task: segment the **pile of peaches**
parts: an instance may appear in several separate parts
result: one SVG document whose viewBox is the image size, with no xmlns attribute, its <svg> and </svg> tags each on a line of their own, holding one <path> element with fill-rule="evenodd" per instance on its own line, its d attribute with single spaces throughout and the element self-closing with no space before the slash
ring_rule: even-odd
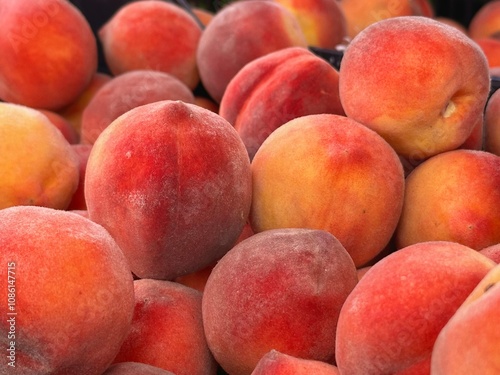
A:
<svg viewBox="0 0 500 375">
<path fill-rule="evenodd" d="M 491 79 L 500 65 L 500 1 L 492 1 L 479 10 L 468 27 L 436 15 L 428 0 L 237 0 L 220 6 L 216 13 L 161 0 L 132 1 L 120 7 L 96 34 L 81 11 L 67 0 L 2 0 L 0 7 L 0 282 L 1 374 L 44 375 L 313 375 L 498 375 L 500 369 L 500 92 L 492 89 Z M 339 68 L 313 52 L 321 50 L 343 55 Z M 100 46 L 109 71 L 98 70 Z"/>
</svg>

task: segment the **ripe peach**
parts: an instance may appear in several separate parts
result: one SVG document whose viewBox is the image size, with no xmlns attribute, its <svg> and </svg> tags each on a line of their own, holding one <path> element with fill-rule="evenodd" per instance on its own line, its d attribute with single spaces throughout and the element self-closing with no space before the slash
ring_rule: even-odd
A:
<svg viewBox="0 0 500 375">
<path fill-rule="evenodd" d="M 498 243 L 486 247 L 478 251 L 482 254 L 486 256 L 491 259 L 497 263 L 500 263 L 500 243 Z"/>
<path fill-rule="evenodd" d="M 79 215 L 67 211 L 34 206 L 17 206 L 0 210 L 0 261 L 4 268 L 3 274 L 8 287 L 1 288 L 0 294 L 6 314 L 0 323 L 0 330 L 5 333 L 0 339 L 1 348 L 8 348 L 9 362 L 14 362 L 13 373 L 28 375 L 51 374 L 56 375 L 77 374 L 100 375 L 109 367 L 120 348 L 131 326 L 134 308 L 134 293 L 132 276 L 127 262 L 121 250 L 107 231 L 101 226 Z M 3 374 L 8 368 L 4 362 Z"/>
<path fill-rule="evenodd" d="M 352 260 L 343 246 L 335 237 L 326 231 L 300 228 L 270 230 L 258 233 L 242 241 L 226 253 L 213 269 L 203 292 L 202 308 L 203 322 L 208 345 L 216 360 L 224 370 L 233 375 L 251 374 L 260 359 L 272 349 L 300 358 L 330 362 L 334 359 L 335 336 L 338 314 L 345 299 L 357 283 L 356 270 Z"/>
<path fill-rule="evenodd" d="M 104 56 L 107 64 L 113 75 L 118 75 L 128 71 L 141 69 L 161 71 L 172 74 L 193 90 L 199 83 L 199 75 L 196 62 L 196 53 L 202 30 L 194 18 L 183 9 L 176 5 L 162 1 L 144 0 L 131 2 L 120 8 L 99 30 L 98 35 L 103 47 Z"/>
<path fill-rule="evenodd" d="M 190 104 L 195 101 L 193 93 L 183 82 L 171 74 L 152 70 L 133 70 L 114 77 L 106 83 L 96 92 L 83 111 L 81 121 L 81 143 L 93 144 L 101 133 L 111 122 L 124 113 L 138 106 L 163 100 L 180 100 Z"/>
<path fill-rule="evenodd" d="M 488 101 L 485 108 L 484 121 L 484 150 L 494 154 L 500 156 L 500 90 L 495 90 L 497 91 L 493 92 Z"/>
<path fill-rule="evenodd" d="M 102 375 L 176 375 L 171 372 L 160 368 L 143 363 L 137 362 L 122 362 L 120 363 L 116 363 L 110 366 Z"/>
<path fill-rule="evenodd" d="M 393 149 L 375 132 L 347 117 L 333 114 L 320 114 L 299 117 L 288 122 L 277 129 L 265 140 L 252 161 L 253 185 L 253 200 L 250 217 L 252 228 L 256 232 L 274 228 L 303 227 L 327 230 L 340 240 L 353 259 L 357 267 L 361 267 L 374 258 L 387 246 L 396 227 L 402 209 L 404 188 L 404 172 L 400 161 Z"/>
<path fill-rule="evenodd" d="M 290 10 L 298 20 L 307 42 L 309 46 L 313 46 L 322 48 L 333 49 L 338 45 L 342 43 L 347 34 L 347 23 L 340 2 L 328 0 L 274 0 Z"/>
<path fill-rule="evenodd" d="M 266 54 L 283 48 L 295 46 L 307 47 L 307 42 L 304 34 L 296 17 L 287 9 L 279 3 L 272 1 L 250 0 L 230 3 L 218 11 L 205 29 L 200 39 L 197 54 L 197 62 L 202 84 L 212 99 L 219 103 L 229 82 L 243 66 L 253 60 Z"/>
<path fill-rule="evenodd" d="M 83 111 L 90 101 L 96 92 L 113 77 L 105 73 L 100 72 L 96 72 L 88 85 L 78 98 L 77 98 L 71 103 L 67 106 L 57 112 L 69 121 L 80 136 L 81 130 L 81 119 Z"/>
<path fill-rule="evenodd" d="M 496 0 L 494 1 L 489 1 L 484 3 L 476 13 L 472 17 L 468 26 L 468 33 L 471 38 L 496 37 L 500 37 L 500 1 Z"/>
<path fill-rule="evenodd" d="M 70 122 L 57 112 L 52 111 L 48 110 L 40 109 L 39 111 L 43 113 L 50 121 L 56 128 L 60 130 L 66 140 L 71 144 L 79 144 L 79 135 Z"/>
<path fill-rule="evenodd" d="M 85 196 L 90 218 L 102 225 L 113 235 L 129 260 L 134 274 L 141 278 L 157 278 L 170 280 L 182 275 L 197 271 L 218 259 L 233 246 L 248 219 L 251 201 L 251 172 L 249 158 L 243 143 L 234 129 L 226 120 L 211 111 L 192 104 L 176 101 L 165 100 L 136 107 L 117 118 L 101 133 L 94 145 L 87 164 L 85 184 Z"/>
<path fill-rule="evenodd" d="M 500 38 L 486 37 L 480 38 L 473 39 L 480 47 L 484 53 L 487 59 L 489 67 L 491 68 L 500 66 Z"/>
<path fill-rule="evenodd" d="M 369 26 L 382 20 L 404 16 L 422 16 L 431 17 L 435 14 L 429 0 L 407 1 L 409 0 L 343 0 L 339 2 L 346 20 L 347 34 L 351 40 L 352 39 Z"/>
<path fill-rule="evenodd" d="M 146 279 L 134 280 L 135 302 L 135 309 L 131 328 L 114 362 L 141 362 L 167 370 L 177 375 L 215 375 L 217 365 L 208 348 L 203 329 L 201 308 L 202 300 L 202 293 L 186 286 L 170 281 Z"/>
<path fill-rule="evenodd" d="M 71 146 L 79 158 L 79 181 L 78 186 L 72 197 L 72 198 L 66 210 L 87 210 L 87 207 L 85 199 L 85 180 L 86 168 L 89 156 L 92 149 L 92 145 L 86 144 L 76 144 Z"/>
<path fill-rule="evenodd" d="M 333 365 L 320 361 L 300 358 L 288 355 L 275 350 L 271 350 L 260 359 L 251 375 L 322 375 L 340 375 L 338 369 Z"/>
<path fill-rule="evenodd" d="M 444 240 L 457 242 L 477 250 L 500 242 L 500 218 L 496 209 L 500 204 L 500 157 L 484 151 L 468 150 L 454 150 L 431 157 L 415 168 L 406 180 L 404 203 L 402 214 L 395 235 L 396 247 L 400 248 L 420 242 L 434 240 Z"/>
<path fill-rule="evenodd" d="M 87 86 L 97 69 L 97 48 L 96 39 L 87 20 L 71 2 L 63 0 L 4 0 L 0 14 L 2 29 L 0 36 L 0 49 L 2 53 L 2 62 L 0 66 L 0 98 L 4 101 L 41 109 L 58 110 L 75 100 Z"/>
<path fill-rule="evenodd" d="M 338 88 L 339 74 L 329 63 L 302 47 L 290 47 L 273 52 L 249 62 L 235 75 L 228 85 L 220 103 L 219 114 L 227 120 L 235 127 L 246 146 L 251 160 L 264 140 L 278 127 L 295 118 L 307 115 L 326 113 L 344 115 L 340 101 Z"/>
<path fill-rule="evenodd" d="M 494 375 L 499 373 L 500 367 L 500 358 L 498 354 L 500 347 L 500 321 L 498 311 L 498 307 L 500 303 L 500 266 L 497 265 L 481 280 L 440 332 L 433 348 L 431 362 L 431 373 L 437 375 L 453 374 L 458 375 Z"/>
<path fill-rule="evenodd" d="M 34 205 L 62 209 L 67 208 L 78 185 L 79 177 L 78 158 L 71 146 L 62 134 L 44 114 L 37 110 L 22 105 L 0 102 L 0 167 L 0 209 L 17 205 Z"/>
<path fill-rule="evenodd" d="M 450 26 L 427 17 L 407 16 L 383 20 L 367 28 L 346 47 L 340 70 L 339 89 L 341 102 L 347 115 L 374 130 L 387 140 L 398 154 L 412 161 L 420 161 L 442 152 L 458 148 L 468 139 L 482 114 L 489 94 L 490 78 L 486 56 L 477 44 L 461 32 Z"/>
<path fill-rule="evenodd" d="M 482 278 L 494 267 L 495 263 L 483 255 L 472 249 L 454 242 L 436 241 L 419 243 L 394 252 L 376 263 L 360 280 L 343 305 L 338 322 L 336 341 L 336 362 L 341 374 L 395 374 L 418 364 L 430 356 L 434 342 L 440 331 Z"/>
</svg>

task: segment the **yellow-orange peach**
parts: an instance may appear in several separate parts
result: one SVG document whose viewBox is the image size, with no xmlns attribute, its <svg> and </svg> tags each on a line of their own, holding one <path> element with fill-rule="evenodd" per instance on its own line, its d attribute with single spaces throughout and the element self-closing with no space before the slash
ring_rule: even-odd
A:
<svg viewBox="0 0 500 375">
<path fill-rule="evenodd" d="M 187 85 L 171 74 L 159 71 L 138 69 L 123 73 L 114 77 L 103 85 L 93 96 L 83 111 L 81 119 L 81 142 L 87 144 L 93 144 L 101 133 L 111 122 L 124 113 L 138 106 L 163 100 L 179 100 L 188 103 L 194 103 L 194 95 Z"/>
<path fill-rule="evenodd" d="M 297 19 L 306 38 L 308 45 L 321 48 L 334 49 L 343 42 L 347 34 L 347 29 L 346 20 L 339 1 L 323 0 L 274 0 L 284 6 L 294 14 Z"/>
<path fill-rule="evenodd" d="M 213 269 L 203 292 L 202 305 L 203 324 L 208 345 L 216 360 L 226 372 L 232 375 L 250 375 L 264 355 L 273 349 L 292 356 L 331 363 L 334 359 L 335 335 L 338 315 L 345 299 L 357 283 L 356 269 L 347 251 L 335 237 L 326 231 L 300 228 L 270 230 L 255 234 L 235 246 L 224 255 Z"/>
<path fill-rule="evenodd" d="M 261 358 L 251 375 L 322 375 L 340 375 L 338 369 L 333 365 L 320 361 L 300 358 L 282 353 L 276 350 L 271 350 Z"/>
<path fill-rule="evenodd" d="M 98 35 L 102 43 L 104 56 L 108 67 L 115 76 L 131 70 L 144 69 L 162 71 L 173 75 L 186 84 L 189 88 L 193 89 L 199 84 L 199 76 L 196 61 L 196 53 L 202 30 L 193 17 L 180 7 L 168 2 L 149 0 L 131 2 L 120 8 L 99 30 Z"/>
<path fill-rule="evenodd" d="M 84 16 L 71 2 L 63 0 L 4 0 L 0 14 L 2 29 L 0 36 L 0 49 L 2 53 L 2 62 L 0 66 L 0 98 L 4 101 L 42 109 L 57 110 L 74 101 L 86 87 L 97 70 L 97 48 L 96 39 L 89 24 Z"/>
<path fill-rule="evenodd" d="M 434 11 L 429 1 L 427 0 L 410 1 L 406 0 L 341 0 L 339 3 L 346 19 L 347 35 L 352 39 L 369 26 L 382 20 L 404 16 L 422 16 L 431 17 L 434 15 Z"/>
<path fill-rule="evenodd" d="M 336 362 L 341 374 L 395 374 L 421 364 L 425 369 L 425 361 L 431 354 L 434 343 L 440 331 L 483 277 L 495 266 L 494 262 L 475 250 L 454 242 L 434 241 L 419 243 L 394 252 L 378 262 L 362 277 L 343 305 L 338 322 L 336 341 Z"/>
<path fill-rule="evenodd" d="M 444 240 L 457 242 L 478 250 L 500 242 L 500 220 L 496 208 L 500 203 L 500 157 L 487 152 L 474 150 L 454 150 L 431 157 L 415 168 L 406 179 L 405 193 L 403 210 L 395 235 L 396 247 L 400 248 L 420 242 L 434 240 Z"/>
<path fill-rule="evenodd" d="M 436 375 L 445 375 L 449 374 L 460 375 L 493 375 L 498 374 L 500 367 L 500 359 L 498 355 L 500 348 L 500 321 L 498 311 L 498 307 L 500 303 L 500 265 L 496 265 L 477 285 L 440 332 L 433 348 L 431 362 L 431 374 Z"/>
<path fill-rule="evenodd" d="M 472 16 L 468 26 L 468 33 L 471 38 L 496 37 L 500 37 L 500 0 L 491 1 L 485 2 L 476 13 Z"/>
<path fill-rule="evenodd" d="M 468 139 L 482 114 L 490 91 L 490 76 L 486 56 L 477 44 L 461 32 L 450 26 L 427 17 L 407 16 L 386 19 L 369 26 L 353 40 L 346 49 L 340 69 L 339 89 L 341 101 L 346 115 L 376 131 L 402 156 L 415 163 L 438 153 L 458 148 Z"/>
<path fill-rule="evenodd" d="M 114 360 L 114 363 L 126 362 L 141 362 L 170 371 L 176 375 L 215 375 L 217 365 L 208 347 L 203 330 L 201 306 L 202 302 L 202 293 L 189 287 L 170 281 L 146 279 L 134 280 L 135 308 L 131 328 L 119 352 Z"/>
<path fill-rule="evenodd" d="M 200 39 L 197 54 L 197 63 L 202 84 L 212 99 L 219 103 L 229 82 L 243 66 L 253 60 L 266 54 L 283 48 L 295 46 L 307 47 L 307 42 L 304 34 L 296 17 L 287 9 L 279 3 L 272 1 L 250 0 L 230 3 L 218 11 L 205 29 Z"/>
<path fill-rule="evenodd" d="M 64 209 L 68 206 L 78 186 L 79 176 L 79 163 L 78 158 L 71 146 L 62 134 L 44 114 L 37 110 L 22 105 L 0 102 L 0 167 L 0 209 L 17 205 L 33 205 Z"/>
<path fill-rule="evenodd" d="M 94 144 L 87 163 L 85 182 L 85 198 L 90 218 L 105 227 L 114 237 L 131 263 L 132 272 L 140 278 L 170 279 L 199 270 L 217 260 L 234 245 L 248 219 L 251 201 L 251 175 L 250 162 L 245 148 L 235 129 L 226 120 L 209 110 L 180 101 L 165 100 L 136 107 L 117 118 L 103 131 Z"/>
<path fill-rule="evenodd" d="M 4 349 L 4 360 L 2 372 L 29 375 L 49 374 L 56 375 L 79 374 L 100 375 L 111 365 L 131 327 L 134 308 L 134 294 L 132 274 L 123 253 L 109 233 L 101 226 L 79 215 L 67 211 L 35 206 L 16 206 L 0 210 L 0 261 L 3 266 L 4 286 L 0 291 L 5 315 L 0 324 L 0 328 L 3 333 L 0 343 Z"/>
<path fill-rule="evenodd" d="M 288 122 L 277 129 L 266 139 L 257 152 L 252 162 L 253 184 L 253 200 L 250 217 L 252 227 L 255 232 L 276 228 L 303 227 L 327 230 L 340 240 L 353 259 L 357 267 L 363 266 L 378 255 L 388 244 L 397 225 L 403 204 L 404 176 L 402 165 L 393 149 L 378 134 L 359 123 L 344 116 L 329 114 L 319 114 L 299 117 Z"/>
<path fill-rule="evenodd" d="M 228 85 L 220 103 L 219 114 L 233 125 L 244 142 L 251 160 L 262 143 L 272 132 L 285 123 L 295 118 L 307 115 L 328 113 L 332 114 L 345 115 L 340 102 L 338 86 L 339 74 L 329 63 L 302 47 L 289 47 L 267 54 L 248 63 L 235 75 Z"/>
</svg>

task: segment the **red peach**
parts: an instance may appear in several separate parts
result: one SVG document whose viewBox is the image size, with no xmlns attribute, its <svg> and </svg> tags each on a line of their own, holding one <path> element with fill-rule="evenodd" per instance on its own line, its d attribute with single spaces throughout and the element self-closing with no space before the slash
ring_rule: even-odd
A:
<svg viewBox="0 0 500 375">
<path fill-rule="evenodd" d="M 92 149 L 92 145 L 86 144 L 76 144 L 71 146 L 79 158 L 79 183 L 76 190 L 73 195 L 71 200 L 66 210 L 82 210 L 86 211 L 87 207 L 85 199 L 85 180 L 86 168 L 89 156 Z"/>
<path fill-rule="evenodd" d="M 111 365 L 131 327 L 134 308 L 134 293 L 132 275 L 123 253 L 111 236 L 103 227 L 79 215 L 67 211 L 34 206 L 17 206 L 0 210 L 0 259 L 6 284 L 0 291 L 6 316 L 0 321 L 0 330 L 5 333 L 0 338 L 1 347 L 9 350 L 11 367 L 7 365 L 4 358 L 2 374 L 12 367 L 12 373 L 27 375 L 49 374 L 54 375 L 80 374 L 100 375 Z"/>
<path fill-rule="evenodd" d="M 197 62 L 202 84 L 212 99 L 219 103 L 229 82 L 243 66 L 255 59 L 283 48 L 295 46 L 307 47 L 307 41 L 298 21 L 290 11 L 280 4 L 273 1 L 249 0 L 230 3 L 218 11 L 205 29 L 200 39 L 197 54 Z"/>
<path fill-rule="evenodd" d="M 41 109 L 57 110 L 73 102 L 84 90 L 97 70 L 97 43 L 89 23 L 83 15 L 71 2 L 63 0 L 3 0 L 0 15 L 2 30 L 0 37 L 0 49 L 2 53 L 2 62 L 0 66 L 0 98 L 4 101 Z"/>
<path fill-rule="evenodd" d="M 326 231 L 300 228 L 270 230 L 255 234 L 235 246 L 224 255 L 213 269 L 205 287 L 202 302 L 203 322 L 208 345 L 216 360 L 225 371 L 233 375 L 251 374 L 262 357 L 272 349 L 296 357 L 332 363 L 334 357 L 335 337 L 338 313 L 345 299 L 357 283 L 356 269 L 347 251 L 335 237 Z"/>
<path fill-rule="evenodd" d="M 60 130 L 66 140 L 71 144 L 79 144 L 79 135 L 70 122 L 61 115 L 54 111 L 39 109 L 50 121 L 54 126 Z"/>
<path fill-rule="evenodd" d="M 336 340 L 336 362 L 341 374 L 396 374 L 420 363 L 431 354 L 434 343 L 440 331 L 483 277 L 495 266 L 494 262 L 470 248 L 453 242 L 435 241 L 419 243 L 394 252 L 375 264 L 359 281 L 344 303 L 339 317 Z"/>
<path fill-rule="evenodd" d="M 500 67 L 500 39 L 491 37 L 485 37 L 483 38 L 477 38 L 473 39 L 479 46 L 484 53 L 487 59 L 490 68 L 496 67 Z"/>
<path fill-rule="evenodd" d="M 275 350 L 271 350 L 261 358 L 251 375 L 322 375 L 340 375 L 338 369 L 333 365 L 324 362 L 300 358 L 288 355 Z"/>
<path fill-rule="evenodd" d="M 500 1 L 497 0 L 493 1 L 487 1 L 475 12 L 470 21 L 468 27 L 468 33 L 471 38 L 496 37 L 500 36 Z"/>
<path fill-rule="evenodd" d="M 123 362 L 119 363 L 116 363 L 110 366 L 102 375 L 176 375 L 171 372 L 157 367 L 138 362 Z"/>
<path fill-rule="evenodd" d="M 500 243 L 498 243 L 486 247 L 478 251 L 482 254 L 486 256 L 490 259 L 497 263 L 500 263 Z"/>
<path fill-rule="evenodd" d="M 136 107 L 117 118 L 101 133 L 93 147 L 87 165 L 85 183 L 85 197 L 90 218 L 104 226 L 115 238 L 129 260 L 134 274 L 141 278 L 171 279 L 204 268 L 218 259 L 233 246 L 247 221 L 251 202 L 251 172 L 249 159 L 244 145 L 233 127 L 224 119 L 211 111 L 192 104 L 176 101 L 165 100 Z"/>
<path fill-rule="evenodd" d="M 170 281 L 146 279 L 134 280 L 135 302 L 135 309 L 131 328 L 118 354 L 113 363 L 128 362 L 140 362 L 170 371 L 177 375 L 215 375 L 217 365 L 208 348 L 203 329 L 201 308 L 202 300 L 202 293 L 186 286 Z"/>
<path fill-rule="evenodd" d="M 152 70 L 133 70 L 114 77 L 103 85 L 93 96 L 83 111 L 81 121 L 81 143 L 93 144 L 105 128 L 118 117 L 129 110 L 142 105 L 164 100 L 179 100 L 189 103 L 194 103 L 194 96 L 191 90 L 181 81 L 171 74 Z"/>
</svg>

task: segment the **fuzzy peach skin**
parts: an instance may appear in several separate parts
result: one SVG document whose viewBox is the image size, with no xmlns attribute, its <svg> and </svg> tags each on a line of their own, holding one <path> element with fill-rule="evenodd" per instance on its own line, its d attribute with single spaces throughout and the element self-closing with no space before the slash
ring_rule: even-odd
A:
<svg viewBox="0 0 500 375">
<path fill-rule="evenodd" d="M 85 183 L 85 197 L 90 218 L 107 228 L 116 239 L 130 262 L 134 274 L 141 278 L 173 279 L 179 276 L 197 271 L 218 259 L 233 246 L 248 219 L 251 201 L 251 172 L 249 158 L 243 143 L 234 129 L 226 120 L 211 111 L 192 104 L 166 100 L 137 107 L 120 116 L 103 131 L 94 144 L 87 165 Z"/>
<path fill-rule="evenodd" d="M 497 263 L 500 263 L 500 243 L 498 243 L 486 247 L 478 251 L 481 253 L 491 259 Z"/>
<path fill-rule="evenodd" d="M 251 160 L 262 143 L 270 134 L 280 126 L 295 118 L 307 115 L 326 113 L 344 115 L 339 96 L 339 74 L 329 63 L 302 47 L 289 47 L 265 55 L 250 62 L 235 75 L 228 85 L 220 103 L 219 114 L 233 125 L 244 142 Z"/>
<path fill-rule="evenodd" d="M 431 353 L 436 338 L 443 327 L 483 277 L 495 266 L 494 262 L 476 251 L 458 243 L 441 241 L 419 243 L 394 252 L 378 262 L 362 277 L 343 305 L 338 322 L 336 341 L 336 363 L 342 375 L 364 374 L 395 374 L 411 367 L 426 359 Z"/>
<path fill-rule="evenodd" d="M 263 356 L 258 363 L 251 375 L 322 375 L 341 375 L 335 366 L 325 362 L 306 359 L 296 357 L 285 354 L 273 349 Z"/>
<path fill-rule="evenodd" d="M 212 99 L 219 104 L 228 84 L 240 69 L 252 60 L 283 48 L 295 46 L 307 47 L 306 38 L 296 17 L 285 6 L 273 1 L 249 0 L 230 3 L 218 11 L 204 30 L 199 42 L 196 58 L 202 84 Z"/>
<path fill-rule="evenodd" d="M 163 100 L 179 100 L 189 103 L 195 103 L 194 94 L 186 84 L 171 74 L 152 70 L 134 70 L 126 72 L 114 77 L 106 83 L 96 92 L 83 111 L 81 121 L 81 142 L 85 144 L 93 144 L 105 128 L 114 120 L 122 114 L 138 106 Z"/>
<path fill-rule="evenodd" d="M 202 293 L 186 286 L 170 281 L 146 279 L 134 280 L 135 302 L 135 309 L 131 328 L 118 354 L 113 363 L 128 362 L 141 362 L 170 371 L 176 375 L 215 375 L 217 365 L 208 347 L 203 328 L 201 307 L 202 301 Z"/>
<path fill-rule="evenodd" d="M 413 161 L 420 161 L 438 153 L 458 148 L 468 139 L 484 109 L 490 91 L 490 76 L 486 57 L 480 47 L 464 34 L 452 27 L 427 17 L 406 16 L 387 19 L 374 24 L 367 28 L 350 43 L 345 52 L 340 69 L 339 89 L 341 102 L 347 115 L 379 133 L 402 156 Z"/>
<path fill-rule="evenodd" d="M 34 206 L 17 206 L 0 210 L 0 260 L 4 268 L 4 287 L 0 289 L 4 318 L 0 323 L 0 329 L 4 333 L 0 339 L 0 344 L 15 366 L 9 367 L 5 355 L 2 373 L 29 375 L 49 374 L 56 375 L 78 374 L 100 375 L 109 367 L 120 348 L 131 326 L 134 308 L 134 293 L 132 275 L 123 253 L 111 236 L 103 227 L 79 215 L 66 211 Z"/>
<path fill-rule="evenodd" d="M 404 16 L 417 16 L 434 17 L 434 10 L 429 0 L 340 0 L 339 4 L 346 20 L 347 36 L 351 39 L 358 35 L 362 31 L 369 26 L 382 20 Z"/>
<path fill-rule="evenodd" d="M 448 374 L 461 375 L 494 375 L 500 372 L 500 358 L 498 354 L 500 347 L 500 321 L 498 311 L 498 307 L 500 303 L 500 266 L 497 265 L 481 280 L 441 331 L 436 341 L 432 352 L 431 371 L 432 375 L 444 375 Z"/>
<path fill-rule="evenodd" d="M 83 111 L 90 101 L 96 92 L 107 82 L 112 79 L 112 76 L 108 74 L 100 72 L 96 72 L 88 85 L 78 98 L 70 104 L 57 112 L 70 122 L 75 130 L 80 136 L 81 130 L 81 119 Z"/>
<path fill-rule="evenodd" d="M 65 209 L 70 202 L 79 182 L 79 163 L 78 158 L 71 146 L 54 124 L 40 111 L 24 106 L 16 104 L 0 102 L 0 209 L 17 205 L 32 205 L 43 206 L 60 209 Z"/>
<path fill-rule="evenodd" d="M 72 198 L 66 210 L 82 210 L 86 211 L 87 207 L 85 199 L 85 180 L 86 168 L 89 156 L 92 149 L 92 145 L 86 144 L 76 144 L 71 146 L 75 152 L 78 156 L 79 160 L 79 181 L 78 186 L 72 197 Z"/>
<path fill-rule="evenodd" d="M 493 92 L 488 101 L 485 108 L 484 121 L 484 150 L 494 154 L 500 157 L 500 90 L 495 90 L 497 91 Z"/>
<path fill-rule="evenodd" d="M 298 117 L 281 126 L 268 137 L 257 152 L 252 162 L 253 184 L 253 201 L 250 216 L 251 226 L 256 233 L 273 228 L 302 227 L 327 230 L 339 239 L 353 259 L 357 267 L 361 267 L 374 258 L 388 245 L 398 222 L 403 205 L 404 175 L 402 165 L 393 149 L 376 133 L 353 120 L 340 115 L 320 114 Z"/>
<path fill-rule="evenodd" d="M 79 134 L 68 120 L 58 113 L 53 111 L 41 109 L 39 111 L 46 115 L 50 121 L 56 128 L 60 130 L 66 140 L 71 144 L 78 144 L 80 140 Z"/>
<path fill-rule="evenodd" d="M 334 359 L 335 337 L 338 313 L 345 299 L 357 283 L 356 270 L 352 260 L 343 246 L 335 237 L 326 231 L 301 228 L 289 228 L 265 231 L 254 235 L 239 243 L 226 253 L 213 269 L 203 292 L 202 307 L 203 324 L 208 345 L 216 360 L 231 375 L 250 375 L 260 359 L 272 349 L 301 358 L 330 362 Z"/>
<path fill-rule="evenodd" d="M 497 208 L 500 204 L 500 157 L 484 151 L 468 150 L 454 150 L 434 156 L 416 167 L 406 180 L 405 194 L 403 210 L 395 234 L 396 247 L 400 248 L 420 242 L 434 240 L 444 240 L 457 242 L 478 250 L 500 242 L 500 219 Z"/>
<path fill-rule="evenodd" d="M 313 46 L 322 48 L 333 49 L 344 41 L 347 34 L 347 25 L 345 17 L 339 1 L 323 0 L 273 0 L 284 6 L 293 13 L 298 20 L 307 42 L 309 46 Z"/>
<path fill-rule="evenodd" d="M 104 57 L 113 75 L 118 75 L 128 71 L 140 69 L 156 70 L 172 74 L 193 90 L 200 82 L 196 59 L 196 53 L 202 30 L 193 17 L 180 7 L 174 4 L 162 1 L 148 0 L 129 2 L 123 6 L 100 28 L 98 35 L 103 47 Z"/>
<path fill-rule="evenodd" d="M 471 38 L 496 37 L 500 37 L 500 0 L 491 1 L 485 2 L 476 13 L 472 16 L 468 26 L 468 33 Z"/>
<path fill-rule="evenodd" d="M 144 363 L 136 362 L 122 362 L 120 363 L 116 363 L 111 365 L 102 375 L 176 375 L 169 371 L 153 366 Z"/>
<path fill-rule="evenodd" d="M 0 22 L 2 29 L 0 36 L 0 49 L 2 53 L 2 62 L 0 66 L 0 100 L 42 109 L 58 110 L 75 100 L 87 86 L 97 69 L 97 48 L 96 39 L 86 19 L 74 5 L 65 0 L 3 0 L 0 15 Z"/>
</svg>

